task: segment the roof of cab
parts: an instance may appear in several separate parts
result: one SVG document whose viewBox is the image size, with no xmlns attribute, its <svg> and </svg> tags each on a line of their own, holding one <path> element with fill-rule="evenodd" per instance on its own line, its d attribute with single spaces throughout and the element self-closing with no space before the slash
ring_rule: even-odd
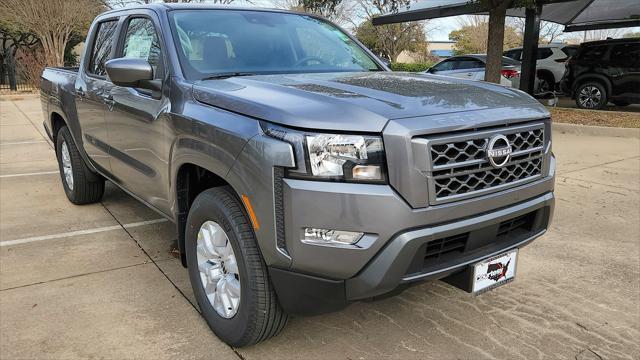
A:
<svg viewBox="0 0 640 360">
<path fill-rule="evenodd" d="M 141 9 L 153 10 L 159 13 L 174 10 L 234 10 L 251 11 L 272 12 L 296 14 L 313 15 L 289 10 L 270 8 L 234 6 L 224 5 L 199 4 L 179 3 L 158 3 L 156 4 L 139 5 L 131 7 L 115 9 L 104 12 L 100 16 L 112 14 L 119 12 Z"/>
</svg>

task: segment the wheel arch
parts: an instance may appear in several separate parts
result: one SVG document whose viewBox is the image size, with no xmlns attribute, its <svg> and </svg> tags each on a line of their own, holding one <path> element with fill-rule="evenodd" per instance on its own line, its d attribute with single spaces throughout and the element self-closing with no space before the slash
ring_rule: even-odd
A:
<svg viewBox="0 0 640 360">
<path fill-rule="evenodd" d="M 185 251 L 185 232 L 187 217 L 190 209 L 196 197 L 205 190 L 217 187 L 228 186 L 233 189 L 234 194 L 238 200 L 241 198 L 235 187 L 222 175 L 220 170 L 214 170 L 209 166 L 195 159 L 191 159 L 178 164 L 175 169 L 175 175 L 173 178 L 173 189 L 172 193 L 175 197 L 174 202 L 174 215 L 178 237 L 178 248 L 183 266 L 187 267 Z"/>
<path fill-rule="evenodd" d="M 574 81 L 573 91 L 573 96 L 575 99 L 577 92 L 578 88 L 583 84 L 591 81 L 600 83 L 604 87 L 607 92 L 608 98 L 612 92 L 612 84 L 605 76 L 597 74 L 586 74 L 579 77 Z"/>
</svg>

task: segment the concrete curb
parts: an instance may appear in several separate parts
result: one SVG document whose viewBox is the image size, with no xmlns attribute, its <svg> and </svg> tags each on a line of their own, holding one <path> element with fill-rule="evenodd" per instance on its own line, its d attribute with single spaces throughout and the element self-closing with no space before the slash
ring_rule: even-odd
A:
<svg viewBox="0 0 640 360">
<path fill-rule="evenodd" d="M 640 128 L 623 128 L 607 127 L 593 126 L 559 123 L 554 122 L 552 125 L 552 131 L 557 132 L 571 134 L 591 136 L 604 136 L 611 137 L 634 138 L 640 138 Z"/>
</svg>

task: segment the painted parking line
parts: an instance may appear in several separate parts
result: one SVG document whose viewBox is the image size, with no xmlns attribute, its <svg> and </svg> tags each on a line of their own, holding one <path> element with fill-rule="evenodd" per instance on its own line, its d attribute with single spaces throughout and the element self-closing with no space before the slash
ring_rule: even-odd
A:
<svg viewBox="0 0 640 360">
<path fill-rule="evenodd" d="M 84 235 L 116 230 L 124 228 L 126 229 L 166 222 L 168 220 L 163 218 L 151 220 L 120 225 L 115 225 L 90 229 L 74 231 L 62 233 L 40 236 L 31 237 L 19 239 L 3 241 L 0 241 L 0 247 L 4 247 L 9 246 L 29 243 L 63 238 Z"/>
<path fill-rule="evenodd" d="M 26 173 L 12 174 L 0 175 L 0 178 L 9 178 L 16 177 L 31 176 L 46 175 L 55 174 L 59 174 L 59 171 L 48 171 L 46 172 L 40 172 Z"/>
<path fill-rule="evenodd" d="M 30 141 L 24 141 L 12 142 L 8 142 L 0 143 L 0 146 L 6 146 L 17 145 L 30 144 L 47 143 L 47 141 L 43 140 L 34 140 Z"/>
</svg>

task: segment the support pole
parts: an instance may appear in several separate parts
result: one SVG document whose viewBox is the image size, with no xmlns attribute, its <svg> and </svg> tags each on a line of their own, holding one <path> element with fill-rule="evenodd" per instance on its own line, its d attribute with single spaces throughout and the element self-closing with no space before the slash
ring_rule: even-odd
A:
<svg viewBox="0 0 640 360">
<path fill-rule="evenodd" d="M 542 11 L 542 4 L 538 4 L 533 8 L 527 8 L 525 12 L 525 24 L 524 41 L 522 55 L 522 65 L 520 83 L 520 89 L 532 95 L 534 95 L 536 74 L 536 66 L 538 47 L 540 24 L 540 15 Z"/>
</svg>

